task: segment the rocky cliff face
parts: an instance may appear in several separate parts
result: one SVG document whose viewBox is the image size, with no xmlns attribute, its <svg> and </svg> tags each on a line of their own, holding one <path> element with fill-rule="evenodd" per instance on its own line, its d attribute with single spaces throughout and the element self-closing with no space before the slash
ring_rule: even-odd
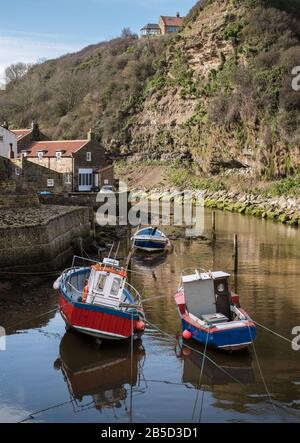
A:
<svg viewBox="0 0 300 443">
<path fill-rule="evenodd" d="M 217 173 L 224 167 L 249 167 L 253 173 L 268 176 L 279 176 L 291 173 L 300 166 L 300 133 L 299 129 L 300 93 L 292 90 L 291 68 L 300 62 L 299 34 L 300 20 L 286 10 L 289 3 L 274 2 L 231 0 L 204 0 L 189 18 L 182 32 L 173 39 L 160 60 L 156 74 L 147 86 L 144 104 L 131 127 L 131 143 L 122 147 L 124 152 L 135 152 L 138 156 L 167 159 L 192 158 L 204 173 Z"/>
</svg>

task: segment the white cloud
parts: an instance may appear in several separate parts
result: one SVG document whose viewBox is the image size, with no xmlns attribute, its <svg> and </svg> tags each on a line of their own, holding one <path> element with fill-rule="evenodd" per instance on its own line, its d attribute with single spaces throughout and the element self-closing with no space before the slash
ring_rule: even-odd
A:
<svg viewBox="0 0 300 443">
<path fill-rule="evenodd" d="M 4 71 L 6 67 L 13 63 L 21 62 L 34 63 L 39 59 L 47 58 L 48 59 L 57 57 L 67 53 L 79 50 L 83 46 L 82 42 L 81 44 L 70 43 L 63 39 L 64 36 L 56 35 L 34 33 L 20 32 L 12 33 L 8 32 L 4 34 L 2 30 L 0 34 L 0 83 L 4 82 Z"/>
</svg>

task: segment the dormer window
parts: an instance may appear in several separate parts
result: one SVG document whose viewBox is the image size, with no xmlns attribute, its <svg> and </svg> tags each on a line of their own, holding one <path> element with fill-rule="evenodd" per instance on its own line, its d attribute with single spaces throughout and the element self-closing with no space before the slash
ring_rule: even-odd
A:
<svg viewBox="0 0 300 443">
<path fill-rule="evenodd" d="M 43 159 L 44 155 L 44 151 L 40 151 L 36 154 L 38 154 L 38 160 L 41 161 Z"/>
<path fill-rule="evenodd" d="M 23 157 L 27 157 L 28 153 L 26 150 L 22 150 L 21 152 L 21 156 Z"/>
<path fill-rule="evenodd" d="M 61 160 L 62 156 L 62 151 L 56 151 L 56 159 L 57 161 Z"/>
</svg>

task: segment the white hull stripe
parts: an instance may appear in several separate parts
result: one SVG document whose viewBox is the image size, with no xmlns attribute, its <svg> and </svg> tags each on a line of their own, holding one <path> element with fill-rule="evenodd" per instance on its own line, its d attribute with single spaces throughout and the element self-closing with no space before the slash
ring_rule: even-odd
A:
<svg viewBox="0 0 300 443">
<path fill-rule="evenodd" d="M 253 342 L 245 342 L 243 343 L 235 344 L 221 345 L 223 346 L 218 345 L 219 348 L 224 348 L 229 347 L 227 348 L 242 346 L 251 344 Z"/>
<path fill-rule="evenodd" d="M 72 326 L 73 328 L 79 331 L 82 331 L 83 333 L 95 335 L 100 335 L 104 337 L 113 337 L 117 339 L 121 339 L 126 338 L 128 337 L 122 335 L 108 332 L 100 331 L 102 330 L 97 330 L 89 328 L 73 325 Z"/>
</svg>

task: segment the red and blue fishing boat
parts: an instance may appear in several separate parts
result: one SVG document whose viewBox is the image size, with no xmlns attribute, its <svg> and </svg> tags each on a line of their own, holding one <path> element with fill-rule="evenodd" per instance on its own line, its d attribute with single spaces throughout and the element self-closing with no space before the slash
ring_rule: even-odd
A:
<svg viewBox="0 0 300 443">
<path fill-rule="evenodd" d="M 147 227 L 140 229 L 136 232 L 132 238 L 133 246 L 134 248 L 142 250 L 148 252 L 160 252 L 166 249 L 170 242 L 166 235 L 155 227 Z"/>
<path fill-rule="evenodd" d="M 127 282 L 127 269 L 121 267 L 118 260 L 106 258 L 101 262 L 94 262 L 89 266 L 74 266 L 64 271 L 54 284 L 54 288 L 59 291 L 59 307 L 61 315 L 68 327 L 82 333 L 102 339 L 110 339 L 117 340 L 126 339 L 145 329 L 145 318 L 140 295 L 136 289 Z"/>
<path fill-rule="evenodd" d="M 230 275 L 223 272 L 201 272 L 197 270 L 192 274 L 182 276 L 180 288 L 175 296 L 175 299 L 182 325 L 184 339 L 194 339 L 204 345 L 230 351 L 236 351 L 247 347 L 255 340 L 256 334 L 256 326 L 247 313 L 240 307 L 239 300 L 239 296 L 229 290 L 228 280 Z"/>
</svg>

